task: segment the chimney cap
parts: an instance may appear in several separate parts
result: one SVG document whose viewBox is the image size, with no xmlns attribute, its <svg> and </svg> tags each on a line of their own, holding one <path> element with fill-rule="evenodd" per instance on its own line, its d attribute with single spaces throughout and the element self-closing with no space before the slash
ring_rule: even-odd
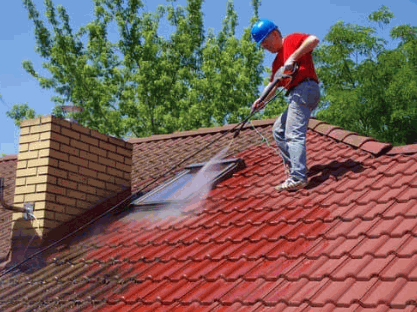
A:
<svg viewBox="0 0 417 312">
<path fill-rule="evenodd" d="M 69 105 L 62 105 L 61 107 L 62 111 L 66 114 L 71 113 L 79 113 L 83 111 L 83 108 L 78 106 L 75 106 L 71 104 Z M 70 118 L 68 117 L 64 119 L 72 123 L 78 123 L 77 119 L 73 118 Z"/>
</svg>

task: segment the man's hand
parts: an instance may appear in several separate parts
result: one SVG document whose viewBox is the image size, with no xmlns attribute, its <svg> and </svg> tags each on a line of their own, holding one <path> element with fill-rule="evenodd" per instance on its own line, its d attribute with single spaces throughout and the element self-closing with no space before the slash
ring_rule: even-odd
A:
<svg viewBox="0 0 417 312">
<path fill-rule="evenodd" d="M 265 103 L 260 101 L 260 99 L 258 99 L 252 104 L 251 113 L 262 109 L 263 107 L 264 109 Z"/>
<path fill-rule="evenodd" d="M 292 72 L 294 68 L 295 60 L 296 59 L 292 56 L 290 56 L 286 61 L 284 64 L 283 68 L 283 72 L 285 73 Z"/>
</svg>

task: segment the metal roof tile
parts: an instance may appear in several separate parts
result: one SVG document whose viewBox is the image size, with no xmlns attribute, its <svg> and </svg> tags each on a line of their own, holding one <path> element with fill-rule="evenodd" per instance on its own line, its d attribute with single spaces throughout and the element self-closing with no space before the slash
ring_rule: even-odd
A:
<svg viewBox="0 0 417 312">
<path fill-rule="evenodd" d="M 317 290 L 324 286 L 327 282 L 326 278 L 318 281 L 309 281 L 306 279 L 302 279 L 294 283 L 290 289 L 294 289 L 294 292 L 288 294 L 288 301 L 295 305 L 301 305 L 305 301 L 309 301 L 315 304 L 317 304 L 315 300 L 312 300 L 312 298 L 317 292 Z M 275 294 L 271 293 L 270 296 L 271 297 Z"/>
<path fill-rule="evenodd" d="M 368 280 L 375 276 L 379 274 L 383 267 L 388 262 L 386 258 L 380 259 L 376 259 L 368 254 L 363 257 L 356 259 L 345 257 L 345 261 L 331 274 L 334 279 L 337 280 L 343 281 L 350 277 L 352 277 L 358 280 Z"/>
<path fill-rule="evenodd" d="M 417 300 L 417 296 L 416 292 L 417 286 L 417 281 L 408 281 L 405 279 L 399 279 L 398 283 L 396 284 L 397 288 L 390 293 L 396 293 L 395 297 L 392 298 L 388 297 L 391 301 L 387 300 L 394 308 L 396 304 L 399 307 L 404 309 L 407 305 L 414 305 Z M 377 293 L 375 290 L 376 296 L 380 296 L 385 294 L 381 288 L 381 292 Z"/>
<path fill-rule="evenodd" d="M 392 145 L 390 144 L 379 142 L 371 141 L 367 141 L 361 145 L 361 149 L 362 149 L 375 155 L 378 156 L 387 152 L 392 148 Z"/>
<path fill-rule="evenodd" d="M 417 255 L 414 255 L 410 258 L 397 258 L 392 255 L 391 257 L 392 259 L 380 274 L 381 279 L 390 280 L 396 279 L 401 276 L 407 279 L 412 279 L 411 275 L 413 271 L 417 268 Z"/>
<path fill-rule="evenodd" d="M 218 266 L 216 267 L 206 275 L 205 274 L 205 279 L 208 280 L 224 279 L 226 281 L 235 281 L 239 279 L 247 279 L 246 273 L 251 271 L 256 264 L 254 261 L 248 261 L 243 258 L 238 259 L 240 260 L 234 261 L 230 261 L 226 260 L 220 262 Z"/>
<path fill-rule="evenodd" d="M 391 149 L 387 154 L 388 155 L 407 154 L 416 154 L 417 152 L 417 144 L 409 144 L 411 145 L 401 146 L 396 146 Z"/>
<path fill-rule="evenodd" d="M 368 308 L 374 308 L 377 306 L 377 302 L 371 301 L 364 301 L 363 297 L 374 285 L 378 281 L 376 277 L 366 281 L 358 281 L 353 278 L 349 278 L 344 282 L 333 282 L 330 286 L 332 289 L 336 285 L 342 284 L 344 289 L 339 298 L 337 298 L 337 302 L 340 304 L 350 305 L 354 303 L 357 299 L 363 304 L 369 305 Z M 345 282 L 348 281 L 348 283 Z"/>
<path fill-rule="evenodd" d="M 411 200 L 408 202 L 397 202 L 395 199 L 391 201 L 391 205 L 389 205 L 389 208 L 384 211 L 383 214 L 386 218 L 392 218 L 398 215 L 402 215 L 411 218 L 417 217 L 417 199 L 415 200 Z"/>
<path fill-rule="evenodd" d="M 417 186 L 413 187 L 415 186 L 410 187 L 410 186 L 405 185 L 399 189 L 398 190 L 393 196 L 392 194 L 393 198 L 394 198 L 400 202 L 409 202 L 409 201 L 417 199 Z"/>
<path fill-rule="evenodd" d="M 404 236 L 398 238 L 396 237 L 392 238 L 388 236 L 382 236 L 379 238 L 375 240 L 378 242 L 373 242 L 373 244 L 378 246 L 378 248 L 375 252 L 375 257 L 385 257 L 389 254 L 400 254 L 405 256 L 405 250 L 407 249 L 403 249 L 399 250 L 399 247 L 406 243 L 408 239 L 408 235 L 404 235 Z"/>
<path fill-rule="evenodd" d="M 407 279 L 400 278 L 393 281 L 387 281 L 389 282 L 379 280 L 375 281 L 367 291 L 367 292 L 361 301 L 362 301 L 364 305 L 375 306 L 382 303 L 386 305 L 390 305 L 393 309 L 394 308 L 400 309 L 405 307 L 405 301 L 401 300 L 402 298 L 397 295 L 400 289 L 406 290 L 405 292 L 409 291 L 408 286 L 412 286 L 416 287 L 417 284 L 412 282 L 407 282 Z M 414 289 L 414 295 L 415 293 L 415 287 Z M 399 298 L 396 301 L 395 298 Z M 411 296 L 409 299 L 413 297 Z"/>
</svg>

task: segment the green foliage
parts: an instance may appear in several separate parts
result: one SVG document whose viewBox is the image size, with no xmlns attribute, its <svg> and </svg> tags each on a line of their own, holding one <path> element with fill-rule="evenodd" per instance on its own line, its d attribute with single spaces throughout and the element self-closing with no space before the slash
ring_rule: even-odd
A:
<svg viewBox="0 0 417 312">
<path fill-rule="evenodd" d="M 20 127 L 20 124 L 22 120 L 35 118 L 36 114 L 35 110 L 30 108 L 29 107 L 27 103 L 22 103 L 20 104 L 13 104 L 11 108 L 6 113 L 7 117 L 11 118 L 14 122 L 17 127 Z"/>
<path fill-rule="evenodd" d="M 53 114 L 62 117 L 61 104 L 70 103 L 85 108 L 76 117 L 82 125 L 118 137 L 134 136 L 139 137 L 237 122 L 249 113 L 250 105 L 257 97 L 262 80 L 264 52 L 251 41 L 250 28 L 258 18 L 259 0 L 251 0 L 254 15 L 240 38 L 236 37 L 237 18 L 233 0 L 227 0 L 222 28 L 216 35 L 213 30 L 204 31 L 202 7 L 203 0 L 188 0 L 186 6 L 175 5 L 175 1 L 159 6 L 155 12 L 144 12 L 142 0 L 94 0 L 94 19 L 74 33 L 71 27 L 68 14 L 63 6 L 54 6 L 51 0 L 45 0 L 45 19 L 41 18 L 32 0 L 22 0 L 35 26 L 36 51 L 45 59 L 43 66 L 49 73 L 47 77 L 41 76 L 28 59 L 21 64 L 25 70 L 38 80 L 40 87 L 55 90 Z M 394 144 L 415 143 L 417 138 L 417 27 L 408 25 L 393 27 L 390 31 L 391 38 L 399 42 L 395 49 L 386 49 L 387 42 L 376 35 L 376 28 L 350 24 L 339 21 L 332 26 L 319 47 L 314 52 L 315 61 L 323 92 L 317 117 L 344 128 Z M 381 27 L 387 26 L 394 15 L 385 5 L 371 13 L 367 19 Z M 7 115 L 17 123 L 36 114 L 26 104 L 15 104 Z M 282 95 L 266 107 L 260 118 L 271 118 L 283 112 L 287 105 Z M 167 19 L 173 30 L 168 36 L 161 36 L 159 26 L 163 19 Z M 117 24 L 118 38 L 114 43 L 108 37 L 108 29 Z"/>
<path fill-rule="evenodd" d="M 262 61 L 263 57 L 263 51 L 256 48 L 251 40 L 250 27 L 246 27 L 240 40 L 236 38 L 235 34 L 237 23 L 237 17 L 232 1 L 227 1 L 226 17 L 223 22 L 223 27 L 216 37 L 210 29 L 207 37 L 206 44 L 202 50 L 202 76 L 194 81 L 193 96 L 190 113 L 187 117 L 190 123 L 195 115 L 202 119 L 204 127 L 239 121 L 249 113 L 250 105 L 254 100 L 259 91 L 258 87 L 262 81 L 261 75 L 263 71 Z"/>
<path fill-rule="evenodd" d="M 236 38 L 237 17 L 232 1 L 228 1 L 222 30 L 215 36 L 212 31 L 205 35 L 203 24 L 202 0 L 188 0 L 185 7 L 171 3 L 157 8 L 156 12 L 152 13 L 143 11 L 143 2 L 139 0 L 94 0 L 94 19 L 74 33 L 70 26 L 69 16 L 63 6 L 54 7 L 52 0 L 45 0 L 46 25 L 31 0 L 22 0 L 35 26 L 36 50 L 44 59 L 43 67 L 50 73 L 48 77 L 41 76 L 30 61 L 23 61 L 23 68 L 37 79 L 42 88 L 53 89 L 57 95 L 52 99 L 55 103 L 54 114 L 60 114 L 59 106 L 68 102 L 85 109 L 77 115 L 79 123 L 90 128 L 119 137 L 134 136 L 139 137 L 216 125 L 237 121 L 248 112 L 250 103 L 256 98 L 261 81 L 263 54 L 250 39 L 250 27 L 245 28 L 242 38 Z M 162 19 L 166 19 L 174 29 L 168 38 L 159 35 L 159 26 Z M 108 39 L 108 28 L 117 24 L 119 38 L 115 43 Z M 252 0 L 254 15 L 252 25 L 257 18 L 260 0 Z"/>
<path fill-rule="evenodd" d="M 385 25 L 389 24 L 391 19 L 394 18 L 394 14 L 389 10 L 389 8 L 384 5 L 377 11 L 371 13 L 368 17 L 368 20 L 376 22 L 378 22 L 381 27 L 384 25 Z"/>
<path fill-rule="evenodd" d="M 383 141 L 395 144 L 409 144 L 417 141 L 417 59 L 416 53 L 417 43 L 417 28 L 409 25 L 403 25 L 391 29 L 391 38 L 401 40 L 396 49 L 386 49 L 386 42 L 375 35 L 376 28 L 347 24 L 340 21 L 331 27 L 323 42 L 315 52 L 315 59 L 319 76 L 322 82 L 323 96 L 317 117 L 328 122 L 359 133 L 366 136 L 371 136 Z M 377 11 L 370 14 L 369 20 L 387 25 L 393 14 L 384 6 Z"/>
</svg>

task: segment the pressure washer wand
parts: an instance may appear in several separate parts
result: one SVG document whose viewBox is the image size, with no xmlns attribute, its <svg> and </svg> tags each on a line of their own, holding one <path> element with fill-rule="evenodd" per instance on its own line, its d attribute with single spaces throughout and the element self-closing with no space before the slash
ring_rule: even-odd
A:
<svg viewBox="0 0 417 312">
<path fill-rule="evenodd" d="M 284 74 L 284 68 L 282 67 L 277 71 L 272 82 L 264 89 L 259 98 L 262 103 L 268 95 L 277 84 L 277 83 L 283 79 L 285 79 L 289 78 L 290 80 L 287 85 L 288 86 L 291 82 L 294 76 L 298 70 L 298 63 L 297 65 L 295 62 L 293 71 L 289 74 Z M 233 137 L 233 139 L 237 137 L 244 126 L 251 117 L 255 114 L 261 110 L 266 107 L 266 105 L 272 101 L 279 95 L 283 92 L 284 89 L 282 89 L 277 93 L 264 104 L 263 107 L 256 110 L 251 109 L 250 114 L 242 121 L 242 125 L 240 127 L 235 133 Z"/>
</svg>

